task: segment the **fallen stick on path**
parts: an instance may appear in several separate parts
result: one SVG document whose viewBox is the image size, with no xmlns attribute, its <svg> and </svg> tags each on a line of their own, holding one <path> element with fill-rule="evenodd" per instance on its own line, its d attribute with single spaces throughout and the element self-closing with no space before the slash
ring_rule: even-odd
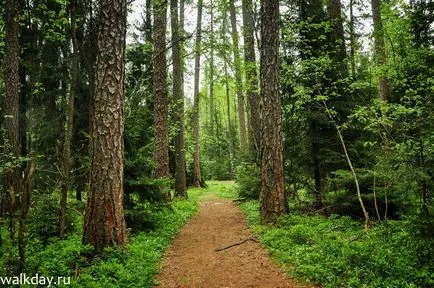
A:
<svg viewBox="0 0 434 288">
<path fill-rule="evenodd" d="M 225 247 L 221 248 L 216 248 L 215 251 L 218 252 L 231 248 L 237 246 L 241 245 L 249 241 L 253 241 L 257 243 L 259 243 L 259 242 L 256 238 L 252 237 L 251 237 L 249 238 L 248 238 L 240 242 L 235 243 Z"/>
</svg>

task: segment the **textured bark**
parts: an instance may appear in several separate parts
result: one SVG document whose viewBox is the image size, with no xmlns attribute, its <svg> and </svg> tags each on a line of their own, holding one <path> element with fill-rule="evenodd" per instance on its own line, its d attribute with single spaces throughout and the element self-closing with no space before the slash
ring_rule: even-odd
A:
<svg viewBox="0 0 434 288">
<path fill-rule="evenodd" d="M 4 100 L 4 110 L 5 112 L 3 121 L 5 130 L 5 143 L 6 145 L 4 153 L 12 156 L 16 160 L 20 155 L 21 150 L 20 141 L 20 104 L 19 57 L 20 53 L 19 36 L 19 17 L 20 5 L 18 0 L 7 0 L 5 4 L 5 51 L 3 67 L 5 91 Z M 10 219 L 10 227 L 11 237 L 13 238 L 15 233 L 14 222 L 15 214 L 19 207 L 18 195 L 21 191 L 20 180 L 21 178 L 20 167 L 15 167 L 4 173 L 4 194 L 2 198 L 2 215 Z"/>
<path fill-rule="evenodd" d="M 64 238 L 67 203 L 67 195 L 70 184 L 70 179 L 71 153 L 72 131 L 73 127 L 74 105 L 74 101 L 76 93 L 78 62 L 77 48 L 76 27 L 76 16 L 77 0 L 72 0 L 70 4 L 70 14 L 71 18 L 70 29 L 71 29 L 70 34 L 72 45 L 71 65 L 70 88 L 66 112 L 66 119 L 64 136 L 63 151 L 61 167 L 61 193 L 60 204 L 59 227 L 59 236 L 62 240 Z"/>
<path fill-rule="evenodd" d="M 247 86 L 246 94 L 248 99 L 249 109 L 249 121 L 250 127 L 249 132 L 249 143 L 255 159 L 259 163 L 259 149 L 260 127 L 259 108 L 258 77 L 256 67 L 254 36 L 254 29 L 252 0 L 243 0 L 242 5 L 243 23 L 244 53 L 246 80 L 246 88 Z"/>
<path fill-rule="evenodd" d="M 374 35 L 375 55 L 375 59 L 377 64 L 381 70 L 380 81 L 379 85 L 380 97 L 381 100 L 386 101 L 389 99 L 389 82 L 385 70 L 387 62 L 385 46 L 384 33 L 382 20 L 381 15 L 381 0 L 371 0 L 372 15 L 373 19 L 374 27 Z"/>
<path fill-rule="evenodd" d="M 346 54 L 345 41 L 341 8 L 341 0 L 328 0 L 327 5 L 327 9 L 328 17 L 331 21 L 332 27 L 332 43 L 334 44 L 332 56 L 333 61 L 338 65 L 338 68 L 343 76 L 347 76 L 348 72 L 345 59 L 346 59 Z"/>
<path fill-rule="evenodd" d="M 260 94 L 261 98 L 261 152 L 262 157 L 261 170 L 261 180 L 260 203 L 261 221 L 264 223 L 272 223 L 280 216 L 288 212 L 287 196 L 285 192 L 282 151 L 281 120 L 281 110 L 279 90 L 279 34 L 278 30 L 279 10 L 279 0 L 261 0 L 261 51 L 260 80 L 261 90 Z"/>
<path fill-rule="evenodd" d="M 199 119 L 200 97 L 199 93 L 200 59 L 201 39 L 202 21 L 202 6 L 203 0 L 199 0 L 197 8 L 197 23 L 196 32 L 195 55 L 194 80 L 194 92 L 193 131 L 194 144 L 193 163 L 193 185 L 196 187 L 200 187 L 202 182 L 201 177 L 200 163 L 200 159 L 199 126 Z"/>
<path fill-rule="evenodd" d="M 154 69 L 154 98 L 155 128 L 155 165 L 154 175 L 156 178 L 169 176 L 168 129 L 168 102 L 167 89 L 166 48 L 167 4 L 166 0 L 154 0 L 154 29 L 153 33 L 154 49 L 153 63 Z"/>
<path fill-rule="evenodd" d="M 236 13 L 235 9 L 234 0 L 229 0 L 229 4 L 231 27 L 231 32 L 233 43 L 233 48 L 235 75 L 236 89 L 239 119 L 240 145 L 241 150 L 246 149 L 247 145 L 247 141 L 245 113 L 244 101 L 242 80 L 241 71 L 241 62 L 239 50 L 239 37 L 237 29 L 236 20 Z"/>
<path fill-rule="evenodd" d="M 177 127 L 177 133 L 175 137 L 175 160 L 176 164 L 175 171 L 175 195 L 181 197 L 187 197 L 186 184 L 185 159 L 184 136 L 184 102 L 181 84 L 182 80 L 181 69 L 180 48 L 180 44 L 179 42 L 180 38 L 178 12 L 178 0 L 171 0 L 171 19 L 172 41 L 173 84 L 173 99 L 175 102 L 175 120 Z"/>
<path fill-rule="evenodd" d="M 126 19 L 127 13 L 127 5 L 126 0 L 102 0 L 100 4 L 99 23 L 97 35 L 97 54 L 96 58 L 92 124 L 91 155 L 89 192 L 84 220 L 83 243 L 93 245 L 98 252 L 102 252 L 106 246 L 118 246 L 123 247 L 126 243 L 126 231 L 123 207 L 123 171 L 124 141 L 123 137 L 124 125 L 124 113 L 123 109 L 124 99 Z"/>
</svg>

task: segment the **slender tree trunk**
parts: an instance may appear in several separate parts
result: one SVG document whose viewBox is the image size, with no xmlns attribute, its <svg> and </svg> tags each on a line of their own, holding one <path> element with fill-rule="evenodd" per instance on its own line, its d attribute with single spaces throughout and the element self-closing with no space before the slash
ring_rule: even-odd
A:
<svg viewBox="0 0 434 288">
<path fill-rule="evenodd" d="M 155 135 L 155 164 L 154 177 L 169 177 L 168 128 L 168 102 L 167 89 L 166 48 L 167 4 L 166 0 L 154 0 L 154 53 L 153 57 L 154 75 L 154 91 Z"/>
<path fill-rule="evenodd" d="M 350 10 L 350 21 L 349 25 L 350 41 L 350 55 L 351 71 L 351 75 L 355 80 L 356 76 L 355 57 L 356 42 L 355 29 L 355 22 L 353 10 L 354 2 L 354 0 L 350 0 L 349 6 Z"/>
<path fill-rule="evenodd" d="M 259 102 L 258 79 L 255 56 L 254 31 L 252 0 L 243 0 L 242 6 L 243 22 L 244 52 L 246 83 L 247 90 L 246 92 L 248 100 L 250 116 L 249 122 L 250 126 L 249 141 L 250 147 L 254 155 L 256 162 L 259 163 L 259 143 L 260 133 Z"/>
<path fill-rule="evenodd" d="M 24 175 L 24 182 L 22 187 L 21 212 L 19 220 L 18 244 L 19 256 L 20 256 L 19 271 L 20 273 L 24 271 L 25 265 L 25 245 L 24 241 L 25 237 L 25 223 L 28 211 L 29 211 L 30 205 L 32 186 L 32 179 L 35 168 L 35 161 L 28 161 L 26 167 Z"/>
<path fill-rule="evenodd" d="M 241 150 L 246 149 L 247 145 L 247 137 L 246 132 L 244 100 L 243 91 L 242 79 L 241 72 L 241 62 L 239 50 L 239 38 L 237 28 L 236 17 L 236 13 L 235 9 L 234 0 L 229 0 L 229 5 L 231 25 L 232 30 L 231 32 L 233 43 L 233 50 L 235 71 L 236 91 L 238 103 L 239 124 L 240 140 L 240 146 Z"/>
<path fill-rule="evenodd" d="M 126 243 L 126 228 L 123 207 L 123 181 L 124 141 L 123 137 L 124 127 L 124 113 L 123 109 L 124 99 L 126 19 L 127 15 L 127 0 L 101 0 L 100 4 L 99 23 L 97 35 L 97 50 L 95 74 L 95 81 L 92 128 L 90 178 L 89 192 L 84 220 L 83 243 L 93 245 L 98 252 L 102 252 L 106 246 L 118 246 L 123 247 Z"/>
<path fill-rule="evenodd" d="M 210 89 L 209 93 L 210 109 L 210 126 L 211 134 L 213 137 L 214 133 L 214 45 L 215 41 L 214 34 L 214 25 L 213 6 L 213 2 L 214 1 L 210 0 L 210 45 L 210 73 L 209 71 L 210 84 L 209 89 Z"/>
<path fill-rule="evenodd" d="M 175 158 L 176 162 L 175 175 L 175 195 L 181 197 L 187 197 L 186 184 L 185 159 L 184 138 L 184 101 L 182 93 L 182 79 L 181 70 L 180 45 L 179 41 L 180 37 L 178 13 L 178 0 L 171 0 L 171 19 L 172 41 L 173 90 L 173 99 L 175 102 L 175 120 L 177 127 L 177 134 L 175 140 Z"/>
<path fill-rule="evenodd" d="M 65 227 L 67 204 L 67 195 L 70 184 L 70 175 L 71 153 L 72 131 L 73 126 L 74 104 L 77 82 L 78 58 L 77 50 L 76 27 L 76 16 L 77 0 L 71 0 L 70 7 L 70 15 L 71 19 L 70 30 L 70 34 L 72 45 L 70 87 L 67 106 L 63 148 L 63 155 L 61 165 L 61 191 L 60 206 L 59 229 L 59 236 L 62 240 L 65 236 Z"/>
<path fill-rule="evenodd" d="M 327 11 L 328 17 L 331 21 L 332 27 L 332 44 L 336 47 L 333 47 L 332 59 L 337 66 L 342 76 L 347 76 L 348 72 L 346 60 L 346 53 L 344 32 L 341 8 L 341 0 L 328 0 L 327 5 Z"/>
<path fill-rule="evenodd" d="M 380 80 L 379 87 L 380 95 L 380 99 L 384 101 L 388 101 L 389 97 L 389 82 L 387 77 L 386 68 L 387 61 L 384 36 L 384 32 L 381 14 L 381 0 L 371 0 L 372 14 L 374 26 L 374 33 L 375 55 L 375 59 L 377 64 L 381 70 Z"/>
<path fill-rule="evenodd" d="M 200 162 L 200 158 L 199 127 L 199 121 L 200 97 L 199 93 L 200 59 L 202 20 L 202 6 L 203 0 L 199 0 L 197 5 L 197 25 L 196 32 L 195 55 L 194 88 L 194 93 L 193 130 L 194 145 L 193 166 L 193 185 L 196 187 L 200 187 L 202 181 L 201 177 Z"/>
<path fill-rule="evenodd" d="M 360 186 L 358 180 L 358 178 L 351 160 L 348 153 L 344 139 L 340 130 L 336 123 L 333 119 L 333 117 L 324 100 L 323 102 L 324 106 L 328 115 L 330 119 L 333 123 L 337 131 L 340 142 L 344 151 L 344 154 L 351 171 L 353 178 L 355 182 L 357 192 L 357 196 L 363 212 L 365 220 L 365 231 L 369 230 L 370 224 L 370 220 L 369 215 L 366 209 L 361 195 Z"/>
<path fill-rule="evenodd" d="M 20 102 L 19 59 L 20 55 L 19 32 L 19 17 L 20 5 L 19 0 L 6 0 L 4 10 L 5 8 L 5 51 L 3 63 L 3 70 L 5 90 L 4 101 L 4 109 L 5 113 L 3 121 L 6 134 L 5 137 L 5 154 L 13 156 L 13 161 L 17 160 L 20 155 L 21 150 L 20 143 Z M 4 173 L 4 193 L 2 201 L 2 214 L 10 219 L 9 226 L 11 239 L 14 239 L 15 231 L 15 215 L 18 209 L 18 201 L 17 197 L 21 192 L 21 187 L 20 183 L 21 175 L 21 170 L 19 164 Z"/>
<path fill-rule="evenodd" d="M 227 68 L 227 63 L 228 62 L 224 61 L 225 85 L 226 97 L 227 112 L 228 126 L 228 145 L 230 164 L 231 173 L 232 175 L 233 153 L 234 155 L 233 149 L 232 128 L 231 118 L 230 107 L 230 95 L 229 78 Z"/>
<path fill-rule="evenodd" d="M 285 189 L 283 165 L 281 126 L 281 104 L 279 89 L 279 34 L 278 30 L 279 12 L 279 0 L 261 0 L 261 53 L 260 78 L 261 90 L 260 94 L 261 98 L 261 147 L 262 156 L 261 175 L 260 208 L 262 223 L 270 223 L 275 222 L 278 217 L 289 212 Z"/>
<path fill-rule="evenodd" d="M 145 7 L 146 7 L 145 20 L 145 38 L 146 42 L 152 42 L 153 27 L 152 25 L 151 16 L 152 10 L 151 12 L 152 0 L 146 0 Z M 154 26 L 155 28 L 157 27 L 155 26 Z M 153 0 L 155 1 L 157 0 Z"/>
</svg>

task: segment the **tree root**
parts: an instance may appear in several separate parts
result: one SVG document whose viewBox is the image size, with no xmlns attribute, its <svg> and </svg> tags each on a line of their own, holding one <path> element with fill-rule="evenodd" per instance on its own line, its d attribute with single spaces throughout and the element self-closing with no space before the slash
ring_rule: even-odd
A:
<svg viewBox="0 0 434 288">
<path fill-rule="evenodd" d="M 222 248 L 216 248 L 215 251 L 218 252 L 228 249 L 232 248 L 233 247 L 241 245 L 249 241 L 252 241 L 258 243 L 260 242 L 256 239 L 257 238 L 251 237 L 249 238 L 248 238 L 244 240 L 230 245 Z"/>
</svg>

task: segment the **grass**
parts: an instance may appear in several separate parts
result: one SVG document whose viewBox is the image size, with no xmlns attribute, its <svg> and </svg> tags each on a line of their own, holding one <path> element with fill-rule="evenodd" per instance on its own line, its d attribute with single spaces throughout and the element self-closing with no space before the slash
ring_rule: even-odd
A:
<svg viewBox="0 0 434 288">
<path fill-rule="evenodd" d="M 161 261 L 165 251 L 179 230 L 186 222 L 192 216 L 196 213 L 199 199 L 206 193 L 207 189 L 190 189 L 188 200 L 175 200 L 169 205 L 162 205 L 152 211 L 155 224 L 154 229 L 130 235 L 127 247 L 123 250 L 113 248 L 107 249 L 104 255 L 90 260 L 88 256 L 92 254 L 92 249 L 81 244 L 81 232 L 79 231 L 62 241 L 56 238 L 52 238 L 47 245 L 42 244 L 40 240 L 33 238 L 28 239 L 27 248 L 26 275 L 35 275 L 71 277 L 71 283 L 67 287 L 105 287 L 135 287 L 139 288 L 152 287 L 156 284 L 154 278 L 159 269 Z M 16 259 L 16 250 L 12 254 L 4 253 L 1 258 L 0 269 L 2 276 L 15 276 L 7 271 L 11 264 L 11 260 Z"/>
<path fill-rule="evenodd" d="M 249 226 L 266 247 L 273 258 L 287 268 L 290 275 L 315 283 L 319 283 L 324 287 L 394 287 L 434 287 L 433 239 L 423 238 L 417 234 L 418 229 L 410 220 L 388 221 L 371 229 L 368 233 L 364 232 L 363 224 L 348 217 L 333 216 L 328 218 L 319 216 L 307 216 L 299 214 L 292 214 L 280 218 L 276 226 L 271 227 L 260 225 L 259 205 L 257 201 L 241 202 L 240 206 L 247 218 Z"/>
</svg>

